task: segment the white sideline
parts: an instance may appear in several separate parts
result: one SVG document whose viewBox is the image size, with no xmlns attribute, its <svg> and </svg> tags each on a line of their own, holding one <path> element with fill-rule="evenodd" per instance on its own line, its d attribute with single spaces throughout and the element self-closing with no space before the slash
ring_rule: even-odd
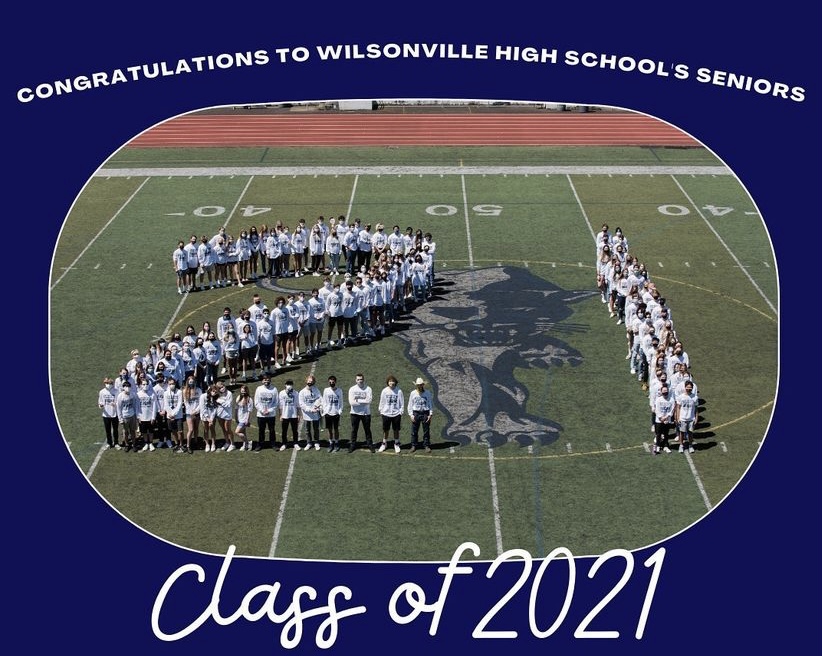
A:
<svg viewBox="0 0 822 656">
<path fill-rule="evenodd" d="M 297 166 L 285 167 L 267 166 L 245 167 L 191 167 L 105 168 L 97 171 L 94 177 L 153 177 L 252 176 L 343 175 L 543 175 L 704 175 L 733 175 L 725 166 L 677 166 L 655 165 L 621 166 L 555 166 L 520 166 Z"/>
</svg>

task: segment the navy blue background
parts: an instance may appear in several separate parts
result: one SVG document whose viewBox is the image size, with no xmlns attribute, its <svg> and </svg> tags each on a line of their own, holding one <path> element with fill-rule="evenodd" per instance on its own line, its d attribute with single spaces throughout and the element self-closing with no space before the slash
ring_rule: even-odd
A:
<svg viewBox="0 0 822 656">
<path fill-rule="evenodd" d="M 42 6 L 11 8 L 3 56 L 7 217 L 33 226 L 32 235 L 7 234 L 6 262 L 23 261 L 23 278 L 7 273 L 7 301 L 14 331 L 23 329 L 29 350 L 22 361 L 7 360 L 7 379 L 43 408 L 21 408 L 6 420 L 3 487 L 6 534 L 3 595 L 4 641 L 24 639 L 28 651 L 73 647 L 88 652 L 203 654 L 232 649 L 279 650 L 280 626 L 263 621 L 220 627 L 210 622 L 185 640 L 164 644 L 151 633 L 150 612 L 159 588 L 177 566 L 199 562 L 212 582 L 223 559 L 188 552 L 147 535 L 113 512 L 89 485 L 67 452 L 51 410 L 48 376 L 48 274 L 54 242 L 72 202 L 95 169 L 116 149 L 143 129 L 178 113 L 213 105 L 321 99 L 394 97 L 513 99 L 616 105 L 648 113 L 677 125 L 709 146 L 735 171 L 758 205 L 772 236 L 781 282 L 781 328 L 793 338 L 781 342 L 781 388 L 773 422 L 760 454 L 733 494 L 697 525 L 664 543 L 667 554 L 644 640 L 633 639 L 649 571 L 640 565 L 655 549 L 634 553 L 637 567 L 629 585 L 589 628 L 620 630 L 617 640 L 574 640 L 573 628 L 615 581 L 617 570 L 588 581 L 589 560 L 578 559 L 577 588 L 570 616 L 554 637 L 540 642 L 529 635 L 525 588 L 487 628 L 518 630 L 518 640 L 471 640 L 472 628 L 520 573 L 515 565 L 486 580 L 487 561 L 453 583 L 436 637 L 429 637 L 430 615 L 404 627 L 392 623 L 386 611 L 391 592 L 403 581 L 416 581 L 434 598 L 442 580 L 431 565 L 298 563 L 239 559 L 233 564 L 224 598 L 227 615 L 249 587 L 279 581 L 284 587 L 280 610 L 298 585 L 313 585 L 323 599 L 332 585 L 348 585 L 368 613 L 343 620 L 333 653 L 388 650 L 395 654 L 465 649 L 473 653 L 646 653 L 687 654 L 731 645 L 741 653 L 751 648 L 820 649 L 820 482 L 819 431 L 806 407 L 819 399 L 819 376 L 804 379 L 803 356 L 812 335 L 799 328 L 819 304 L 816 240 L 809 238 L 819 217 L 820 147 L 820 14 L 800 3 L 782 3 L 759 16 L 717 12 L 720 3 L 699 2 L 684 5 L 630 4 L 630 12 L 588 4 L 535 10 L 514 2 L 498 7 L 382 3 L 366 14 L 349 3 L 332 12 L 313 5 L 300 14 L 288 8 L 260 12 L 248 3 L 222 8 L 224 15 L 197 5 L 198 16 L 143 4 L 113 15 L 111 4 L 94 11 L 62 8 L 46 17 Z M 389 60 L 276 64 L 140 81 L 22 104 L 14 96 L 20 87 L 117 67 L 217 53 L 304 45 L 406 41 L 522 45 L 624 55 L 748 74 L 806 88 L 806 100 L 800 103 L 671 78 L 564 66 L 488 61 Z M 200 613 L 210 594 L 210 584 L 195 586 L 190 575 L 166 608 L 169 631 Z M 551 619 L 565 594 L 561 567 L 550 568 L 540 608 Z M 311 653 L 318 620 L 309 620 L 297 653 Z M 757 357 L 741 344 L 728 344 L 743 357 Z"/>
</svg>

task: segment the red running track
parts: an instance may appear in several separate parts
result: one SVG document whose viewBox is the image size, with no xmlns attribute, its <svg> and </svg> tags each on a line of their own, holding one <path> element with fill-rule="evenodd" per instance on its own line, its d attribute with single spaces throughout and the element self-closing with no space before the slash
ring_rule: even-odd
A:
<svg viewBox="0 0 822 656">
<path fill-rule="evenodd" d="M 237 115 L 219 114 L 182 116 L 165 122 L 136 137 L 129 145 L 134 147 L 279 146 L 314 146 L 491 145 L 529 146 L 575 145 L 700 146 L 698 142 L 680 130 L 655 118 L 634 114 L 559 113 L 539 114 L 361 114 L 334 114 L 303 115 Z"/>
</svg>

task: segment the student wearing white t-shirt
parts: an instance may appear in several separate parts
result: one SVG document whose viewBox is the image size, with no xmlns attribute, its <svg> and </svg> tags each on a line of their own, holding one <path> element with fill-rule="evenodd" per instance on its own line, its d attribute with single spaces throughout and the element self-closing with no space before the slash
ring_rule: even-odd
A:
<svg viewBox="0 0 822 656">
<path fill-rule="evenodd" d="M 207 453 L 216 451 L 216 430 L 219 393 L 215 385 L 211 385 L 200 397 L 199 410 L 201 422 L 204 430 L 205 452 Z"/>
<path fill-rule="evenodd" d="M 172 265 L 175 272 L 177 290 L 179 295 L 187 291 L 186 281 L 188 270 L 188 256 L 184 249 L 185 245 L 182 240 L 178 242 L 178 245 L 172 254 Z"/>
<path fill-rule="evenodd" d="M 328 452 L 339 452 L 340 448 L 339 443 L 339 424 L 344 405 L 344 399 L 342 390 L 337 387 L 337 380 L 335 375 L 329 375 L 327 380 L 328 386 L 322 391 L 321 406 L 321 414 L 325 419 L 325 426 L 329 436 L 329 441 Z"/>
<path fill-rule="evenodd" d="M 355 384 L 348 389 L 348 402 L 350 410 L 351 430 L 351 436 L 347 452 L 351 453 L 356 449 L 358 432 L 361 424 L 364 430 L 366 445 L 373 454 L 375 450 L 373 445 L 371 427 L 371 415 L 372 389 L 366 384 L 363 373 L 357 373 L 355 377 Z"/>
<path fill-rule="evenodd" d="M 692 441 L 694 427 L 698 419 L 698 400 L 697 395 L 693 392 L 694 384 L 689 380 L 684 386 L 684 392 L 677 395 L 675 399 L 676 405 L 675 413 L 679 443 L 679 450 L 682 454 L 686 448 L 689 453 L 694 453 L 694 447 Z"/>
<path fill-rule="evenodd" d="M 114 388 L 113 379 L 106 376 L 103 380 L 103 387 L 98 393 L 98 406 L 102 412 L 102 416 L 106 438 L 106 449 L 120 448 L 119 439 L 119 422 L 117 414 L 116 401 L 117 392 Z"/>
<path fill-rule="evenodd" d="M 272 385 L 270 373 L 263 373 L 262 384 L 256 388 L 254 396 L 254 406 L 257 420 L 258 440 L 253 452 L 260 452 L 265 446 L 267 431 L 272 450 L 274 448 L 276 439 L 276 421 L 279 404 L 279 394 L 277 388 Z"/>
<path fill-rule="evenodd" d="M 312 447 L 316 450 L 320 450 L 320 415 L 322 404 L 322 396 L 319 390 L 316 386 L 316 380 L 314 375 L 310 374 L 306 377 L 305 385 L 300 391 L 298 395 L 298 401 L 307 440 L 306 449 L 311 449 Z"/>
<path fill-rule="evenodd" d="M 251 451 L 252 444 L 248 437 L 247 432 L 250 422 L 251 413 L 254 408 L 254 403 L 247 385 L 244 384 L 240 386 L 235 402 L 237 424 L 234 431 L 235 435 L 239 436 L 241 440 L 240 451 Z"/>
<path fill-rule="evenodd" d="M 279 450 L 283 451 L 288 448 L 288 434 L 291 430 L 294 450 L 299 451 L 300 447 L 298 439 L 298 421 L 299 403 L 298 394 L 293 387 L 293 381 L 289 379 L 285 381 L 285 388 L 280 391 L 278 399 L 282 443 Z"/>
<path fill-rule="evenodd" d="M 402 415 L 404 411 L 404 400 L 403 391 L 399 388 L 397 378 L 390 374 L 386 379 L 386 386 L 381 392 L 379 401 L 378 410 L 382 420 L 383 439 L 378 451 L 382 452 L 387 450 L 389 431 L 392 433 L 395 453 L 399 454 L 401 450 L 400 432 Z"/>
</svg>

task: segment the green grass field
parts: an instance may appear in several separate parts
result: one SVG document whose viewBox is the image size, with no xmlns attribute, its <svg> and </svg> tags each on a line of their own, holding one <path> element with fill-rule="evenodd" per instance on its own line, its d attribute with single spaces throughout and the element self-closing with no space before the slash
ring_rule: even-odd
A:
<svg viewBox="0 0 822 656">
<path fill-rule="evenodd" d="M 98 492 L 126 517 L 153 534 L 186 547 L 220 554 L 235 543 L 237 554 L 331 560 L 443 560 L 463 541 L 474 540 L 489 560 L 501 549 L 521 547 L 540 557 L 561 544 L 579 556 L 651 544 L 690 526 L 730 493 L 752 461 L 767 430 L 776 391 L 778 364 L 777 275 L 767 232 L 746 189 L 706 150 L 695 148 L 406 148 L 122 149 L 92 178 L 77 198 L 57 243 L 51 277 L 51 381 L 56 414 L 72 455 Z M 508 347 L 505 356 L 493 345 L 457 343 L 453 358 L 517 383 L 523 413 L 557 427 L 559 437 L 548 444 L 521 438 L 490 450 L 482 443 L 460 446 L 448 435 L 448 408 L 440 406 L 433 422 L 434 454 L 283 452 L 178 455 L 165 450 L 139 454 L 100 450 L 105 438 L 95 399 L 104 375 L 113 375 L 135 347 L 144 352 L 155 337 L 218 318 L 223 306 L 245 307 L 256 290 L 270 307 L 277 293 L 250 285 L 178 296 L 170 260 L 177 241 L 193 233 L 211 235 L 224 223 L 232 235 L 253 224 L 312 220 L 322 213 L 429 230 L 437 241 L 437 267 L 446 282 L 463 270 L 475 282 L 497 266 L 538 288 L 539 298 L 568 297 L 567 310 L 556 323 L 543 315 L 539 302 L 528 308 L 509 308 L 503 325 Z M 648 399 L 628 370 L 624 333 L 594 294 L 594 234 L 604 222 L 620 227 L 667 299 L 704 401 L 695 455 L 651 456 Z M 346 390 L 361 370 L 377 395 L 388 372 L 397 375 L 407 396 L 417 375 L 430 379 L 438 398 L 449 394 L 440 372 L 458 375 L 442 358 L 430 367 L 408 350 L 424 342 L 425 323 L 416 312 L 402 333 L 364 346 L 327 353 L 288 372 L 298 385 L 312 369 L 321 383 L 333 372 Z M 580 355 L 581 363 L 536 365 L 520 351 L 535 329 Z M 310 277 L 287 281 L 292 288 L 311 288 L 319 279 Z M 445 305 L 457 297 L 443 284 L 437 295 Z M 406 416 L 402 438 L 407 444 L 410 430 Z M 480 382 L 492 392 L 496 378 Z"/>
</svg>

